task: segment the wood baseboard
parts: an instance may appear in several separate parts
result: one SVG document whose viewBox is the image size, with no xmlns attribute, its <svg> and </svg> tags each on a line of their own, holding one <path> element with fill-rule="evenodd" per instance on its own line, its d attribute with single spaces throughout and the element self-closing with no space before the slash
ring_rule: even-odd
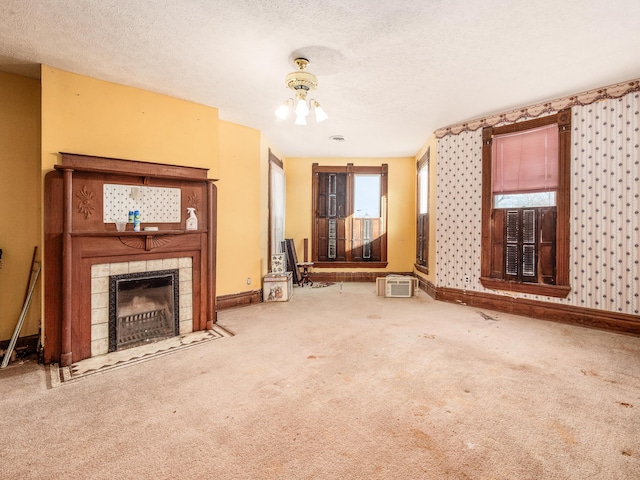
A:
<svg viewBox="0 0 640 480">
<path fill-rule="evenodd" d="M 640 317 L 634 315 L 539 301 L 480 292 L 470 291 L 441 287 L 436 287 L 430 282 L 420 278 L 420 288 L 432 297 L 437 300 L 460 304 L 551 321 L 599 329 L 617 333 L 640 335 Z"/>
<path fill-rule="evenodd" d="M 420 276 L 417 276 L 417 277 L 419 281 L 419 288 L 424 291 L 430 296 L 435 299 L 436 295 L 436 288 L 434 284 Z"/>
<path fill-rule="evenodd" d="M 16 338 L 16 343 L 14 349 L 15 351 L 27 353 L 33 353 L 38 350 L 39 338 L 39 334 L 25 336 Z M 11 340 L 0 340 L 0 350 L 6 350 L 8 347 Z M 2 358 L 1 354 L 0 358 Z"/>
<path fill-rule="evenodd" d="M 413 272 L 329 272 L 315 271 L 309 273 L 310 278 L 312 281 L 327 282 L 376 282 L 376 278 L 381 277 L 385 277 L 388 275 L 398 275 L 413 276 Z"/>
<path fill-rule="evenodd" d="M 258 303 L 262 301 L 262 290 L 254 290 L 252 291 L 242 292 L 234 294 L 225 295 L 216 297 L 216 310 L 218 311 L 226 309 Z"/>
</svg>

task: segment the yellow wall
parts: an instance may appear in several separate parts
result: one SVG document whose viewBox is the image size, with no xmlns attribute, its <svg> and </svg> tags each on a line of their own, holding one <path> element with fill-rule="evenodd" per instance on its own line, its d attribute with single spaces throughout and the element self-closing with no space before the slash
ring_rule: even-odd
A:
<svg viewBox="0 0 640 480">
<path fill-rule="evenodd" d="M 429 199 L 428 203 L 429 219 L 429 237 L 428 266 L 429 273 L 425 275 L 414 268 L 414 273 L 419 276 L 426 279 L 434 285 L 436 285 L 436 166 L 436 153 L 437 143 L 435 135 L 431 135 L 429 139 L 416 155 L 414 162 L 422 158 L 427 149 L 430 148 L 429 169 Z M 415 177 L 417 172 L 413 172 Z"/>
<path fill-rule="evenodd" d="M 28 283 L 34 247 L 38 247 L 38 259 L 42 250 L 40 240 L 40 88 L 38 80 L 0 72 L 0 247 L 3 251 L 3 265 L 0 271 L 0 341 L 11 338 L 21 312 Z M 40 297 L 42 278 L 39 278 L 20 336 L 33 335 L 38 333 L 41 305 Z"/>
<path fill-rule="evenodd" d="M 57 152 L 67 152 L 196 167 L 209 168 L 209 178 L 218 178 L 218 113 L 216 109 L 139 89 L 111 83 L 44 66 L 41 73 L 42 91 L 42 170 L 49 171 L 58 160 Z"/>
<path fill-rule="evenodd" d="M 261 289 L 261 260 L 263 256 L 261 248 L 261 230 L 263 229 L 261 216 L 262 192 L 264 182 L 261 162 L 261 135 L 259 131 L 229 122 L 220 121 L 220 163 L 218 187 L 218 211 L 217 296 Z M 247 279 L 251 281 L 248 286 Z"/>
<path fill-rule="evenodd" d="M 352 162 L 356 166 L 377 166 L 387 163 L 389 167 L 387 245 L 388 265 L 385 271 L 394 272 L 412 272 L 415 259 L 416 208 L 415 191 L 415 159 L 411 157 L 399 158 L 288 158 L 285 165 L 287 206 L 286 211 L 286 237 L 294 240 L 297 256 L 300 261 L 304 254 L 304 238 L 309 238 L 309 259 L 311 258 L 312 218 L 312 164 L 327 165 L 345 165 Z M 366 266 L 361 269 L 323 269 L 323 271 L 371 271 Z"/>
</svg>

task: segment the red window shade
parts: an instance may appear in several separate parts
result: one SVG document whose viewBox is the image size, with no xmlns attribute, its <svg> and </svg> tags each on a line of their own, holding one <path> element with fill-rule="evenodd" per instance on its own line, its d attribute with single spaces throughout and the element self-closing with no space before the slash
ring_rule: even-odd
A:
<svg viewBox="0 0 640 480">
<path fill-rule="evenodd" d="M 558 186 L 558 124 L 553 124 L 543 127 L 494 137 L 492 143 L 492 187 L 493 193 L 526 193 L 556 190 Z"/>
</svg>

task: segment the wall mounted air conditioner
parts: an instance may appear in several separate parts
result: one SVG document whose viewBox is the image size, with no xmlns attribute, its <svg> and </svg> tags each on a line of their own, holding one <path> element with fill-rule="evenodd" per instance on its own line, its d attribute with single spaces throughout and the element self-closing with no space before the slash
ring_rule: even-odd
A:
<svg viewBox="0 0 640 480">
<path fill-rule="evenodd" d="M 384 296 L 388 298 L 407 298 L 413 296 L 417 290 L 417 278 L 406 276 L 389 276 L 384 278 L 384 282 L 385 286 L 384 291 Z"/>
</svg>

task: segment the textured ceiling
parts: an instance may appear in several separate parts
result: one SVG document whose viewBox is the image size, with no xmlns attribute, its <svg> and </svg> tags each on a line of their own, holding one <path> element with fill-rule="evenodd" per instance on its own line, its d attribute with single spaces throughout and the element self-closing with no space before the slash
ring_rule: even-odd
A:
<svg viewBox="0 0 640 480">
<path fill-rule="evenodd" d="M 218 108 L 221 119 L 261 130 L 284 156 L 314 156 L 378 157 L 415 155 L 435 129 L 454 123 L 640 77 L 640 2 L 636 0 L 320 0 L 0 0 L 0 70 L 34 76 L 39 70 L 33 65 L 44 64 L 79 74 L 157 92 Z M 289 95 L 283 77 L 294 69 L 293 59 L 298 53 L 310 59 L 308 70 L 318 76 L 319 87 L 314 96 L 329 115 L 327 122 L 300 127 L 276 119 L 274 111 Z M 331 141 L 333 135 L 345 136 L 345 142 Z"/>
</svg>

